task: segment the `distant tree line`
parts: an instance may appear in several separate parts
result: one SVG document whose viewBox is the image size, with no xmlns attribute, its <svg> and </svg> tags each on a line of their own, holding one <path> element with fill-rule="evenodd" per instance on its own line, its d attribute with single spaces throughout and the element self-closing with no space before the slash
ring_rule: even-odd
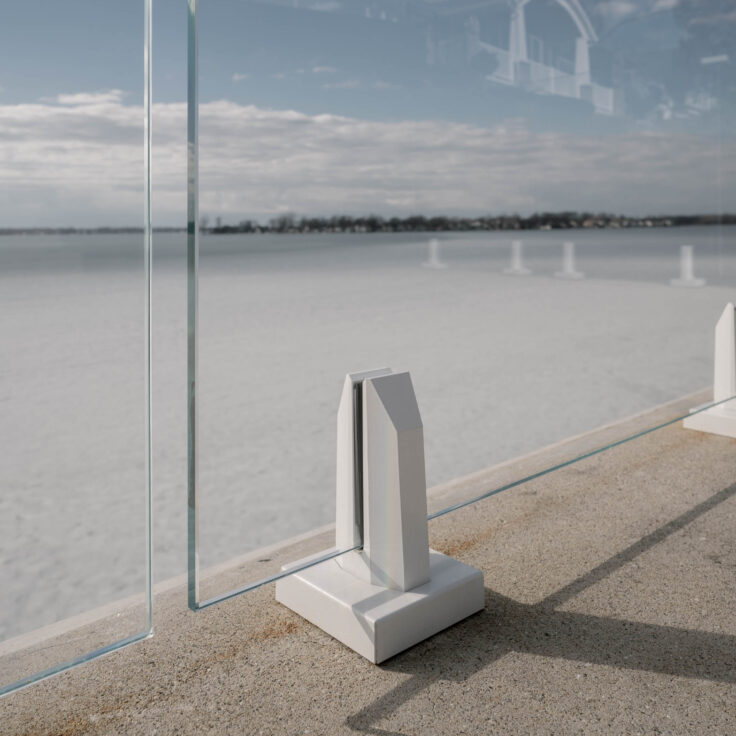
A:
<svg viewBox="0 0 736 736">
<path fill-rule="evenodd" d="M 28 234 L 39 235 L 53 234 L 54 235 L 77 235 L 122 234 L 142 234 L 144 231 L 142 227 L 116 227 L 106 226 L 89 228 L 65 227 L 30 227 L 0 228 L 0 235 L 24 235 Z M 152 232 L 157 233 L 186 232 L 186 227 L 167 227 L 154 227 Z"/>
<path fill-rule="evenodd" d="M 199 231 L 213 234 L 252 233 L 304 234 L 309 233 L 451 232 L 456 231 L 523 230 L 541 230 L 583 228 L 667 227 L 693 225 L 736 224 L 736 214 L 712 215 L 690 215 L 635 217 L 602 213 L 570 212 L 536 213 L 525 217 L 515 214 L 510 215 L 466 217 L 412 215 L 405 217 L 385 218 L 379 215 L 354 216 L 338 215 L 327 217 L 301 217 L 291 214 L 284 214 L 270 219 L 266 225 L 249 219 L 234 225 L 223 224 L 219 216 L 214 226 L 210 226 L 208 218 L 201 217 Z M 141 227 L 99 227 L 93 228 L 55 227 L 21 228 L 0 228 L 0 235 L 44 234 L 79 235 L 110 234 L 135 234 L 144 232 Z M 182 227 L 155 227 L 154 233 L 181 232 L 187 229 Z"/>
<path fill-rule="evenodd" d="M 222 224 L 220 217 L 214 226 L 210 228 L 207 218 L 201 218 L 200 231 L 214 234 L 257 233 L 299 234 L 316 233 L 446 232 L 461 231 L 528 230 L 592 228 L 667 227 L 689 225 L 736 224 L 736 215 L 694 215 L 635 217 L 614 214 L 565 211 L 536 213 L 528 216 L 512 215 L 466 217 L 412 215 L 387 218 L 373 214 L 363 216 L 337 215 L 326 217 L 299 217 L 293 214 L 283 214 L 270 219 L 265 225 L 251 219 L 243 220 L 236 225 Z"/>
</svg>

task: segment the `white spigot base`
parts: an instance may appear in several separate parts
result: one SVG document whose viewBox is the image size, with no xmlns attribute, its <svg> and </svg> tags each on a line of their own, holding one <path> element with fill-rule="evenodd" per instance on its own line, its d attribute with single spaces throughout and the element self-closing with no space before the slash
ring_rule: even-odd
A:
<svg viewBox="0 0 736 736">
<path fill-rule="evenodd" d="M 559 271 L 554 274 L 556 278 L 577 280 L 578 279 L 582 279 L 585 277 L 584 273 L 577 271 Z"/>
<path fill-rule="evenodd" d="M 484 586 L 482 572 L 430 548 L 430 581 L 406 592 L 367 583 L 345 570 L 332 559 L 276 581 L 276 599 L 373 663 L 380 663 L 484 608 Z M 308 562 L 310 557 L 285 566 L 283 570 Z M 323 556 L 323 551 L 312 558 Z"/>
<path fill-rule="evenodd" d="M 430 269 L 446 269 L 448 265 L 444 262 L 438 261 L 428 261 L 421 263 L 422 267 Z"/>
<path fill-rule="evenodd" d="M 514 267 L 510 267 L 503 270 L 503 273 L 507 275 L 522 276 L 531 275 L 531 270 L 523 267 L 519 268 Z"/>
<path fill-rule="evenodd" d="M 690 429 L 736 438 L 736 399 L 727 403 L 715 406 L 687 417 L 683 421 L 684 428 Z M 697 408 L 692 410 L 696 412 Z"/>
<path fill-rule="evenodd" d="M 676 287 L 694 288 L 701 287 L 705 286 L 706 280 L 702 278 L 698 278 L 686 279 L 679 278 L 670 280 L 670 285 Z"/>
</svg>

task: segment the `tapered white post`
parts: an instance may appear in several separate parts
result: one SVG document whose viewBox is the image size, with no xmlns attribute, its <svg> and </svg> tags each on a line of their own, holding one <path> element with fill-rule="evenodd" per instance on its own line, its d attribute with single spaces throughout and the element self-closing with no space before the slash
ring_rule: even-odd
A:
<svg viewBox="0 0 736 736">
<path fill-rule="evenodd" d="M 318 563 L 325 551 L 282 568 L 299 567 L 298 571 L 276 582 L 276 599 L 372 661 L 382 661 L 483 608 L 484 593 L 482 572 L 429 549 L 422 421 L 409 374 L 382 370 L 348 375 L 344 384 L 338 419 L 338 458 L 337 543 L 351 547 L 362 544 L 362 548 Z"/>
<path fill-rule="evenodd" d="M 504 273 L 510 275 L 527 275 L 532 272 L 523 265 L 523 242 L 520 240 L 513 240 L 511 246 L 511 262 L 510 267 L 504 270 Z"/>
<path fill-rule="evenodd" d="M 733 303 L 728 303 L 717 323 L 715 331 L 713 402 L 720 402 L 708 409 L 693 414 L 684 420 L 684 427 L 732 437 L 736 437 L 736 399 L 732 399 L 736 394 L 736 308 Z"/>
<path fill-rule="evenodd" d="M 723 401 L 736 396 L 736 308 L 733 303 L 728 303 L 725 308 L 716 326 L 715 333 L 714 402 Z"/>
<path fill-rule="evenodd" d="M 370 562 L 372 583 L 400 591 L 408 591 L 429 581 L 429 553 L 423 427 L 409 372 L 367 379 L 364 384 L 362 427 L 363 431 L 364 489 L 364 555 Z"/>
<path fill-rule="evenodd" d="M 694 272 L 694 257 L 692 245 L 682 245 L 680 252 L 680 277 L 676 279 L 672 279 L 670 282 L 672 286 L 683 287 L 700 287 L 706 284 L 705 279 L 695 277 Z"/>
<path fill-rule="evenodd" d="M 436 238 L 429 239 L 428 248 L 428 260 L 422 264 L 425 268 L 439 269 L 443 269 L 447 267 L 446 263 L 442 262 L 440 251 L 441 250 L 440 241 Z"/>
<path fill-rule="evenodd" d="M 584 278 L 584 274 L 576 270 L 575 247 L 575 242 L 563 242 L 563 263 L 562 270 L 555 273 L 555 276 L 559 278 L 574 279 L 579 279 Z"/>
<path fill-rule="evenodd" d="M 590 59 L 589 49 L 590 43 L 589 39 L 583 36 L 578 36 L 576 40 L 575 49 L 575 59 L 574 63 L 575 73 L 575 80 L 578 91 L 578 96 L 580 96 L 580 87 L 591 84 Z"/>
</svg>

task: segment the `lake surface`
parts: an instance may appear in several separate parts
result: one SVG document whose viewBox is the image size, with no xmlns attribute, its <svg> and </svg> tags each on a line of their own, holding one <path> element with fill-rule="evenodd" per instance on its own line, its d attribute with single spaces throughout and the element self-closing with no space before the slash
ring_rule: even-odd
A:
<svg viewBox="0 0 736 736">
<path fill-rule="evenodd" d="M 736 282 L 736 227 L 438 234 L 443 269 L 424 268 L 431 234 L 203 236 L 200 267 L 200 402 L 201 564 L 205 567 L 333 521 L 335 417 L 344 373 L 386 365 L 411 372 L 424 422 L 428 484 L 442 483 L 701 388 L 712 383 L 712 329 Z M 144 277 L 141 235 L 0 237 L 0 396 L 3 457 L 0 463 L 0 582 L 7 602 L 0 617 L 0 637 L 8 637 L 142 590 L 144 577 L 145 446 Z M 186 235 L 154 235 L 153 336 L 154 463 L 156 580 L 184 572 L 186 547 Z M 668 282 L 678 275 L 680 245 L 694 245 L 696 274 L 709 282 L 701 289 L 673 288 Z M 564 240 L 575 241 L 580 281 L 556 279 Z M 512 238 L 523 239 L 528 277 L 505 276 Z"/>
</svg>

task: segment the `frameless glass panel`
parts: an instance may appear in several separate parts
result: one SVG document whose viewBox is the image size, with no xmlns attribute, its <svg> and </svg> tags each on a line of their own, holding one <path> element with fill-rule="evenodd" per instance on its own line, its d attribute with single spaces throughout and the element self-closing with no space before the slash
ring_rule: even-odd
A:
<svg viewBox="0 0 736 736">
<path fill-rule="evenodd" d="M 190 392 L 196 388 L 196 474 L 190 474 L 191 570 L 229 564 L 249 554 L 262 561 L 264 577 L 277 571 L 266 548 L 334 521 L 335 413 L 345 373 L 384 366 L 411 371 L 423 418 L 430 511 L 440 512 L 449 487 L 483 469 L 662 404 L 657 423 L 671 421 L 712 398 L 714 329 L 736 278 L 733 113 L 734 19 L 714 6 L 692 3 L 495 2 L 276 2 L 209 0 L 198 8 L 199 55 L 198 128 L 199 202 L 190 212 L 192 286 L 198 285 L 198 372 L 190 374 Z M 190 603 L 208 601 L 224 593 L 202 576 Z M 467 500 L 492 490 L 466 482 Z M 612 426 L 606 443 L 624 440 Z M 190 297 L 190 330 L 194 329 L 195 301 Z M 324 536 L 314 538 L 314 552 L 326 546 Z M 574 459 L 561 445 L 559 463 Z"/>
<path fill-rule="evenodd" d="M 150 566 L 149 402 L 150 168 L 150 0 L 131 2 L 29 0 L 4 6 L 0 34 L 0 326 L 0 434 L 3 450 L 0 465 L 0 695 L 81 662 L 147 636 L 151 629 Z"/>
</svg>

